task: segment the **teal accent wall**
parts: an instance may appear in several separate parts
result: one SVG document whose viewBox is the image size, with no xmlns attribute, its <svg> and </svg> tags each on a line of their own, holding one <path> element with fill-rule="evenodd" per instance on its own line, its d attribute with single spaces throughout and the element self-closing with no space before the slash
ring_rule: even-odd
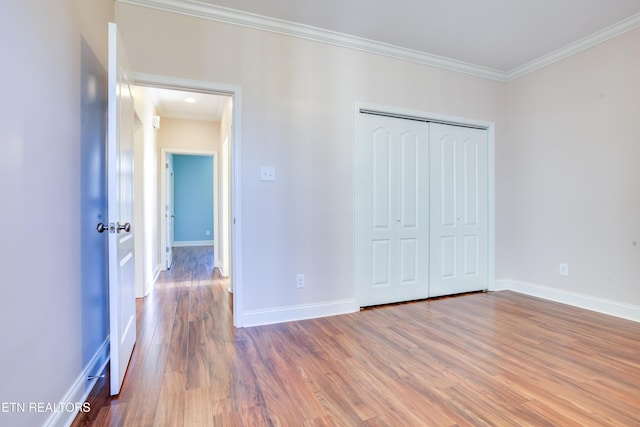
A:
<svg viewBox="0 0 640 427">
<path fill-rule="evenodd" d="M 174 209 L 175 213 L 174 232 L 174 241 L 178 242 L 191 241 L 212 241 L 214 234 L 213 196 L 213 181 L 214 173 L 212 156 L 192 155 L 186 155 L 174 154 L 173 159 L 174 181 Z"/>
</svg>

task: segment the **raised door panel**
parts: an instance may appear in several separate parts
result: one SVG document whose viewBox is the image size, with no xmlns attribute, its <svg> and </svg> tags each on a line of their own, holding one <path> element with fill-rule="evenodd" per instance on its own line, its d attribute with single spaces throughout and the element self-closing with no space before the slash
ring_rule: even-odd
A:
<svg viewBox="0 0 640 427">
<path fill-rule="evenodd" d="M 390 132 L 383 128 L 378 128 L 372 132 L 371 138 L 372 160 L 371 170 L 372 192 L 373 198 L 372 203 L 373 227 L 378 230 L 390 230 L 391 190 L 391 150 Z"/>
<path fill-rule="evenodd" d="M 418 136 L 413 132 L 405 132 L 401 137 L 400 158 L 399 173 L 401 177 L 400 188 L 400 226 L 404 229 L 414 229 L 417 227 L 419 199 L 418 189 L 419 185 L 419 173 L 421 165 L 418 162 Z"/>
<path fill-rule="evenodd" d="M 482 178 L 479 175 L 479 158 L 480 148 L 477 141 L 467 137 L 462 144 L 463 150 L 462 166 L 463 182 L 463 217 L 465 226 L 477 226 L 479 217 L 479 205 L 480 187 Z"/>
<path fill-rule="evenodd" d="M 407 285 L 415 285 L 418 279 L 418 242 L 416 238 L 400 239 L 400 266 L 399 271 L 400 275 L 399 280 L 400 284 Z"/>
</svg>

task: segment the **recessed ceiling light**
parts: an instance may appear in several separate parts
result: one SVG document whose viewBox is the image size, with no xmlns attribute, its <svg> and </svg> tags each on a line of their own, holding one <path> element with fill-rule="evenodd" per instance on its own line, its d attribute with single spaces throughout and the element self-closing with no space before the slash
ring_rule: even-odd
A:
<svg viewBox="0 0 640 427">
<path fill-rule="evenodd" d="M 196 99 L 192 97 L 187 97 L 189 98 L 185 98 L 185 102 L 190 103 L 196 103 L 197 100 Z"/>
</svg>

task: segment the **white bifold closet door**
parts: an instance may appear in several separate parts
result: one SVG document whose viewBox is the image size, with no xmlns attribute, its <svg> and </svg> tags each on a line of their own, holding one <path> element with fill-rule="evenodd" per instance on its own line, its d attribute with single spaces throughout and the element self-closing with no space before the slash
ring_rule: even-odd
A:
<svg viewBox="0 0 640 427">
<path fill-rule="evenodd" d="M 428 294 L 429 208 L 429 142 L 428 125 L 424 122 L 359 113 L 358 127 L 357 158 L 358 212 L 357 218 L 358 226 L 357 257 L 359 305 L 366 306 L 426 298 Z"/>
<path fill-rule="evenodd" d="M 488 289 L 488 203 L 487 130 L 481 129 L 430 123 L 430 144 L 430 264 L 429 297 Z"/>
<path fill-rule="evenodd" d="M 358 116 L 358 135 L 356 151 L 357 191 L 357 273 L 359 306 L 368 306 L 488 289 L 488 147 L 487 130 L 481 129 L 363 113 Z"/>
</svg>

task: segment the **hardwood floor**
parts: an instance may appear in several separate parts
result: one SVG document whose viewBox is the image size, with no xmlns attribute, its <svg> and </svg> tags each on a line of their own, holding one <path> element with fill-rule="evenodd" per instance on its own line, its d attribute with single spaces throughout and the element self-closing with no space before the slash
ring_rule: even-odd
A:
<svg viewBox="0 0 640 427">
<path fill-rule="evenodd" d="M 202 248 L 178 248 L 175 254 L 175 266 L 170 273 L 163 272 L 150 297 L 138 301 L 138 339 L 120 397 L 109 399 L 107 380 L 101 380 L 90 399 L 92 411 L 77 418 L 73 426 L 476 426 L 483 425 L 526 426 L 640 426 L 640 324 L 509 292 L 481 293 L 367 309 L 355 314 L 237 330 L 232 327 L 231 301 L 226 282 L 214 274 L 212 252 Z"/>
</svg>

